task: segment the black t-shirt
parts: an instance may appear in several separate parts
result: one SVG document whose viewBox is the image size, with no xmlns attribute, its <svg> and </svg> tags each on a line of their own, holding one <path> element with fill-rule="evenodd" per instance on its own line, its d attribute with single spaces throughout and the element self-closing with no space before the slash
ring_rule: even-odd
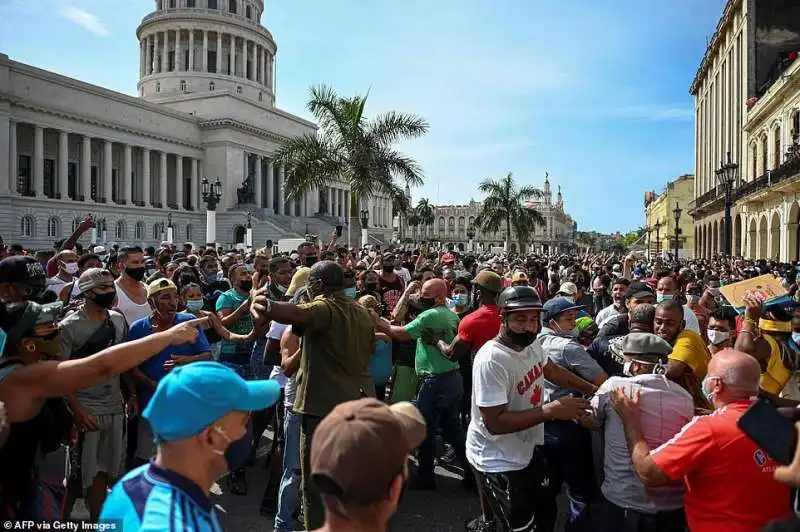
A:
<svg viewBox="0 0 800 532">
<path fill-rule="evenodd" d="M 395 275 L 395 280 L 391 282 L 387 281 L 382 277 L 379 277 L 380 302 L 382 303 L 384 312 L 388 315 L 392 312 L 405 291 L 405 284 L 401 278 Z"/>
</svg>

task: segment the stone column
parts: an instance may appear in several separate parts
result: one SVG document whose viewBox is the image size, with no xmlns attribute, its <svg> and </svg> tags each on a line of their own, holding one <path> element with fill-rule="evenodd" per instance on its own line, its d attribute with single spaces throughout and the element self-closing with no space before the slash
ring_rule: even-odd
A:
<svg viewBox="0 0 800 532">
<path fill-rule="evenodd" d="M 159 52 L 159 33 L 157 32 L 153 34 L 154 44 L 152 52 L 153 56 L 153 68 L 152 73 L 155 74 L 160 72 L 161 66 L 161 55 Z"/>
<path fill-rule="evenodd" d="M 199 195 L 198 164 L 198 160 L 195 158 L 191 158 L 191 194 L 189 206 L 192 210 L 198 210 L 198 201 Z"/>
<path fill-rule="evenodd" d="M 175 59 L 174 62 L 174 71 L 178 72 L 182 71 L 183 67 L 183 55 L 181 52 L 181 30 L 174 30 L 175 35 L 174 54 Z"/>
<path fill-rule="evenodd" d="M 332 202 L 333 198 L 333 191 L 332 187 L 326 187 L 327 199 L 326 207 L 327 213 L 327 214 L 332 215 L 334 215 L 333 204 Z"/>
<path fill-rule="evenodd" d="M 18 165 L 17 140 L 17 123 L 13 121 L 9 121 L 9 142 L 8 163 L 9 167 L 8 182 L 8 190 L 12 193 L 17 193 Z"/>
<path fill-rule="evenodd" d="M 34 128 L 34 146 L 33 169 L 33 196 L 42 196 L 44 192 L 43 188 L 44 174 L 44 128 L 37 125 Z"/>
<path fill-rule="evenodd" d="M 145 76 L 149 75 L 153 73 L 153 55 L 152 42 L 153 36 L 148 36 L 145 40 L 146 45 L 145 60 Z"/>
<path fill-rule="evenodd" d="M 66 199 L 69 197 L 68 168 L 68 141 L 69 137 L 67 132 L 61 131 L 59 133 L 58 160 L 58 176 L 59 182 L 58 191 L 60 194 L 61 199 Z"/>
<path fill-rule="evenodd" d="M 230 36 L 230 70 L 229 74 L 232 76 L 236 76 L 236 39 L 235 35 L 231 34 Z"/>
<path fill-rule="evenodd" d="M 262 55 L 260 60 L 261 62 L 262 75 L 261 84 L 263 85 L 267 85 L 267 81 L 268 77 L 267 72 L 267 57 L 269 53 L 267 48 L 262 48 Z"/>
<path fill-rule="evenodd" d="M 160 72 L 169 72 L 168 56 L 168 52 L 169 36 L 168 31 L 164 31 L 164 41 L 162 47 L 161 61 L 161 65 Z"/>
<path fill-rule="evenodd" d="M 248 54 L 248 43 L 247 39 L 242 38 L 243 60 L 242 77 L 246 79 L 250 79 L 249 78 L 247 70 Z"/>
<path fill-rule="evenodd" d="M 254 42 L 254 52 L 253 56 L 254 72 L 254 80 L 260 83 L 261 79 L 261 56 L 262 50 L 261 46 Z"/>
<path fill-rule="evenodd" d="M 222 73 L 222 52 L 223 48 L 222 43 L 222 34 L 217 30 L 217 42 L 216 65 L 216 69 L 217 73 Z"/>
<path fill-rule="evenodd" d="M 81 183 L 85 203 L 93 201 L 91 194 L 91 138 L 85 135 L 82 139 L 82 151 L 80 159 L 81 167 Z"/>
<path fill-rule="evenodd" d="M 267 173 L 266 177 L 267 191 L 267 204 L 265 207 L 274 212 L 274 200 L 275 196 L 274 185 L 274 169 L 273 164 L 271 159 L 267 159 Z"/>
<path fill-rule="evenodd" d="M 184 184 L 183 161 L 183 156 L 176 154 L 176 185 L 175 189 L 176 193 L 176 204 L 178 210 L 184 210 Z"/>
<path fill-rule="evenodd" d="M 279 214 L 283 215 L 287 215 L 286 207 L 285 188 L 284 190 L 285 170 L 283 165 L 278 166 L 278 182 Z"/>
<path fill-rule="evenodd" d="M 164 208 L 168 207 L 167 161 L 168 154 L 162 151 L 160 154 L 159 185 L 159 191 L 161 207 Z"/>
<path fill-rule="evenodd" d="M 103 196 L 105 197 L 107 205 L 113 202 L 112 192 L 113 188 L 112 177 L 112 142 L 105 139 L 103 147 L 104 148 L 103 155 L 103 177 L 104 185 Z"/>
<path fill-rule="evenodd" d="M 349 189 L 342 189 L 343 203 L 343 216 L 347 221 L 351 215 L 350 212 L 351 202 L 350 193 Z"/>
<path fill-rule="evenodd" d="M 123 166 L 123 186 L 121 199 L 123 204 L 130 205 L 132 201 L 132 183 L 133 179 L 132 172 L 132 147 L 129 143 L 124 145 Z"/>
<path fill-rule="evenodd" d="M 202 65 L 202 71 L 207 73 L 208 69 L 208 31 L 203 30 L 203 42 Z"/>
<path fill-rule="evenodd" d="M 150 169 L 151 156 L 150 149 L 146 148 L 143 148 L 142 153 L 142 197 L 143 206 L 148 207 L 151 205 L 151 167 Z"/>
<path fill-rule="evenodd" d="M 194 34 L 194 29 L 189 29 L 189 64 L 187 70 L 191 72 L 195 70 L 195 57 Z"/>
<path fill-rule="evenodd" d="M 262 170 L 262 157 L 258 155 L 254 155 L 255 159 L 255 203 L 259 208 L 263 208 L 263 193 Z"/>
<path fill-rule="evenodd" d="M 147 38 L 140 41 L 140 78 L 145 75 L 146 55 L 146 46 Z"/>
</svg>

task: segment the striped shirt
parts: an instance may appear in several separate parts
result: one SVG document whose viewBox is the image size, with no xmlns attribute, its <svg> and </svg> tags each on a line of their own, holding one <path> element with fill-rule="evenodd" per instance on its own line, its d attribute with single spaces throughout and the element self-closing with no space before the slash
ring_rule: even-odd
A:
<svg viewBox="0 0 800 532">
<path fill-rule="evenodd" d="M 100 516 L 101 520 L 117 520 L 122 522 L 122 530 L 185 532 L 222 532 L 222 528 L 208 496 L 198 485 L 180 474 L 161 468 L 150 462 L 126 474 L 115 486 L 105 502 Z"/>
</svg>

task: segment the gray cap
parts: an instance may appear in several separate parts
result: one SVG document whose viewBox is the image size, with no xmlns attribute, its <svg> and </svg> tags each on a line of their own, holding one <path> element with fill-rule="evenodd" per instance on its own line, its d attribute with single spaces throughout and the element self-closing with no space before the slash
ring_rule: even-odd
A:
<svg viewBox="0 0 800 532">
<path fill-rule="evenodd" d="M 622 346 L 622 353 L 637 359 L 648 355 L 661 359 L 665 359 L 668 355 L 672 353 L 672 346 L 665 340 L 655 334 L 647 333 L 629 333 L 626 337 Z"/>
<path fill-rule="evenodd" d="M 89 268 L 81 274 L 77 282 L 80 293 L 85 293 L 94 288 L 107 287 L 114 287 L 114 277 L 108 270 L 101 268 Z"/>
</svg>

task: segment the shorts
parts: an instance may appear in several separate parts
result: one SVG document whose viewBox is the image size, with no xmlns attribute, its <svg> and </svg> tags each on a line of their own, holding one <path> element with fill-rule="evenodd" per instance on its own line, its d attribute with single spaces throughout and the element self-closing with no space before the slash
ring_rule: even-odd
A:
<svg viewBox="0 0 800 532">
<path fill-rule="evenodd" d="M 100 428 L 96 431 L 84 432 L 80 433 L 77 444 L 70 451 L 70 463 L 78 466 L 70 468 L 71 478 L 79 475 L 82 488 L 87 489 L 92 485 L 96 476 L 102 472 L 112 478 L 118 477 L 123 467 L 125 454 L 124 433 L 125 415 L 120 413 L 94 416 Z M 79 464 L 75 464 L 75 460 L 79 460 Z"/>
<path fill-rule="evenodd" d="M 532 532 L 536 529 L 536 501 L 540 499 L 544 488 L 548 485 L 541 448 L 536 447 L 530 464 L 521 470 L 495 473 L 482 472 L 475 469 L 476 477 L 481 484 L 482 491 L 486 494 L 493 515 L 502 522 L 506 530 L 512 530 L 516 532 Z"/>
<path fill-rule="evenodd" d="M 139 415 L 138 420 L 137 443 L 135 457 L 142 460 L 149 461 L 156 453 L 156 448 L 155 439 L 152 430 L 148 421 Z"/>
</svg>

